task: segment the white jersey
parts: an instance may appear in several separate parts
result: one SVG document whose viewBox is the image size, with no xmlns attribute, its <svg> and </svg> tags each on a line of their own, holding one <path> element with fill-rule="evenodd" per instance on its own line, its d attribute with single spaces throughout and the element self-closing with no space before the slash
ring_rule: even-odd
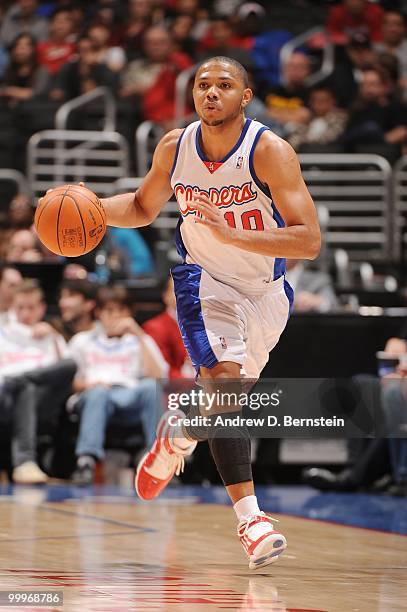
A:
<svg viewBox="0 0 407 612">
<path fill-rule="evenodd" d="M 22 374 L 26 372 L 51 365 L 57 362 L 61 357 L 65 357 L 67 352 L 66 343 L 63 337 L 59 334 L 55 333 L 51 333 L 41 338 L 32 338 L 32 327 L 21 324 L 16 321 L 12 321 L 5 325 L 0 327 L 0 381 L 6 376 L 14 376 Z"/>
<path fill-rule="evenodd" d="M 197 212 L 193 207 L 192 200 L 194 193 L 205 193 L 222 212 L 230 225 L 239 229 L 256 230 L 260 231 L 285 226 L 284 222 L 274 204 L 268 187 L 260 181 L 255 172 L 253 162 L 254 151 L 261 134 L 269 128 L 254 120 L 246 119 L 245 125 L 235 147 L 219 162 L 211 162 L 206 159 L 201 147 L 201 130 L 200 121 L 194 122 L 184 129 L 178 142 L 171 177 L 171 185 L 180 207 L 181 217 L 177 227 L 176 240 L 178 252 L 186 263 L 198 264 L 214 278 L 247 294 L 257 294 L 266 292 L 273 282 L 285 274 L 285 259 L 269 257 L 243 250 L 231 245 L 220 243 L 206 226 L 194 223 Z"/>
<path fill-rule="evenodd" d="M 78 368 L 76 376 L 87 384 L 94 384 L 102 381 L 111 385 L 119 385 L 130 388 L 136 387 L 140 379 L 145 376 L 142 358 L 142 350 L 140 341 L 134 334 L 126 334 L 121 337 L 107 337 L 102 328 L 96 328 L 89 331 L 77 333 L 70 341 L 69 346 L 70 354 L 77 364 Z M 168 367 L 152 337 L 145 335 L 144 340 L 157 361 L 161 367 L 161 376 L 165 377 L 168 371 Z"/>
</svg>

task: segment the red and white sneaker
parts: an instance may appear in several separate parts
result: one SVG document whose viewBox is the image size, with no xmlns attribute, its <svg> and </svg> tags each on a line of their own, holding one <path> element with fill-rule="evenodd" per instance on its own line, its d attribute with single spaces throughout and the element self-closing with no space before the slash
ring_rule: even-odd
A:
<svg viewBox="0 0 407 612">
<path fill-rule="evenodd" d="M 184 470 L 185 456 L 190 456 L 195 449 L 197 442 L 193 440 L 188 448 L 182 449 L 176 446 L 171 438 L 174 433 L 175 427 L 171 427 L 168 422 L 169 415 L 181 418 L 185 416 L 183 412 L 177 410 L 164 413 L 157 426 L 157 437 L 151 449 L 140 461 L 137 468 L 135 479 L 135 485 L 136 491 L 139 497 L 144 500 L 151 500 L 158 496 L 176 474 L 177 476 Z"/>
<path fill-rule="evenodd" d="M 249 569 L 257 569 L 268 565 L 276 561 L 281 553 L 286 549 L 287 543 L 285 537 L 273 528 L 273 522 L 277 519 L 273 519 L 262 512 L 258 514 L 252 515 L 246 520 L 241 521 L 238 525 L 237 532 L 243 547 L 249 558 Z"/>
</svg>

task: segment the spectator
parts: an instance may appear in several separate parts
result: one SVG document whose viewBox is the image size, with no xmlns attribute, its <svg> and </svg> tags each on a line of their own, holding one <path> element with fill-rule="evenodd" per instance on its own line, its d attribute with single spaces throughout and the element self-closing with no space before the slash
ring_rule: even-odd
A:
<svg viewBox="0 0 407 612">
<path fill-rule="evenodd" d="M 18 269 L 12 267 L 0 262 L 0 326 L 4 325 L 14 318 L 14 314 L 10 311 L 12 304 L 15 291 L 20 285 L 22 281 L 22 276 Z"/>
<path fill-rule="evenodd" d="M 152 255 L 145 241 L 140 232 L 136 229 L 110 227 L 108 231 L 108 235 L 113 248 L 120 251 L 124 260 L 124 267 L 127 268 L 129 275 L 134 277 L 150 275 L 154 273 L 154 263 Z"/>
<path fill-rule="evenodd" d="M 4 77 L 0 91 L 0 96 L 4 98 L 9 106 L 14 106 L 20 102 L 32 98 L 33 96 L 42 94 L 46 92 L 49 82 L 47 73 L 38 65 L 36 57 L 36 43 L 30 34 L 20 34 L 13 42 L 10 49 L 10 61 L 6 71 Z"/>
<path fill-rule="evenodd" d="M 265 27 L 269 20 L 265 8 L 260 4 L 253 2 L 245 2 L 236 8 L 233 20 L 237 35 L 234 40 L 234 44 L 242 47 L 250 52 L 255 69 L 255 77 L 257 85 L 262 88 L 268 89 L 279 86 L 281 82 L 280 68 L 281 68 L 280 54 L 282 47 L 294 36 L 288 30 Z M 273 14 L 270 20 L 273 24 Z"/>
<path fill-rule="evenodd" d="M 123 287 L 104 287 L 99 291 L 96 314 L 100 326 L 90 331 L 80 333 L 73 337 L 70 343 L 70 350 L 78 366 L 78 370 L 74 383 L 74 390 L 79 393 L 78 406 L 80 413 L 80 428 L 76 447 L 77 467 L 72 479 L 78 484 L 87 484 L 93 481 L 95 461 L 103 458 L 105 434 L 108 422 L 112 417 L 124 423 L 142 423 L 147 448 L 155 439 L 155 429 L 160 410 L 157 383 L 153 380 L 166 376 L 168 368 L 153 340 L 141 329 L 131 316 L 127 293 Z"/>
<path fill-rule="evenodd" d="M 30 229 L 18 229 L 11 234 L 5 258 L 9 262 L 35 262 L 42 261 L 44 258 L 40 250 L 38 240 L 34 234 Z"/>
<path fill-rule="evenodd" d="M 382 397 L 383 409 L 388 426 L 388 435 L 390 436 L 388 440 L 394 485 L 389 488 L 388 492 L 394 495 L 407 497 L 407 440 L 406 436 L 407 420 L 407 397 L 406 393 L 407 389 L 406 385 L 407 367 L 406 361 L 402 361 L 397 370 L 392 380 L 385 381 L 382 387 Z"/>
<path fill-rule="evenodd" d="M 395 437 L 348 441 L 348 449 L 351 466 L 337 473 L 316 467 L 308 468 L 303 472 L 303 479 L 305 483 L 325 491 L 353 491 L 359 488 L 373 485 L 390 494 L 400 496 L 407 496 L 407 439 L 405 439 L 406 412 L 405 379 L 406 370 L 403 358 L 406 354 L 406 341 L 401 338 L 390 338 L 386 344 L 384 352 L 392 360 L 396 357 L 400 358 L 401 364 L 395 372 L 389 373 L 387 365 L 383 374 L 379 367 L 380 378 L 368 375 L 360 375 L 353 378 L 356 388 L 356 393 L 369 409 L 370 414 L 374 415 L 376 428 L 379 432 L 382 418 L 388 436 Z M 388 477 L 390 472 L 394 483 Z"/>
<path fill-rule="evenodd" d="M 193 17 L 189 15 L 177 15 L 170 25 L 170 31 L 173 41 L 173 47 L 175 52 L 182 53 L 192 58 L 195 58 L 197 42 L 192 35 L 192 31 L 194 23 Z"/>
<path fill-rule="evenodd" d="M 61 70 L 57 73 L 53 87 L 50 93 L 50 97 L 57 101 L 66 101 L 93 90 L 99 86 L 105 86 L 115 91 L 116 79 L 116 75 L 104 65 L 98 63 L 97 52 L 92 42 L 88 36 L 84 36 L 77 42 L 78 55 L 77 60 L 69 62 L 62 66 Z"/>
<path fill-rule="evenodd" d="M 376 63 L 375 63 L 374 67 L 382 71 L 386 81 L 386 92 L 390 101 L 400 101 L 402 97 L 402 82 L 399 78 L 399 63 L 397 57 L 389 53 L 384 52 L 378 54 Z"/>
<path fill-rule="evenodd" d="M 310 116 L 310 112 L 307 106 L 309 91 L 306 81 L 311 71 L 310 59 L 303 52 L 294 52 L 287 61 L 284 66 L 284 84 L 271 90 L 266 96 L 265 101 L 271 118 L 283 124 L 290 124 L 285 126 L 288 129 L 294 129 L 300 124 L 306 124 L 309 120 Z"/>
<path fill-rule="evenodd" d="M 374 47 L 377 52 L 382 53 L 388 53 L 393 55 L 398 59 L 399 65 L 399 71 L 403 87 L 407 89 L 407 50 L 406 27 L 406 19 L 403 14 L 396 11 L 390 11 L 385 13 L 382 24 L 382 42 L 376 43 Z"/>
<path fill-rule="evenodd" d="M 381 41 L 382 36 L 382 32 L 381 28 L 384 12 L 382 8 L 366 0 L 343 0 L 341 3 L 331 8 L 328 18 L 327 25 L 327 29 L 333 42 L 338 45 L 346 45 L 354 34 L 362 33 L 375 42 Z"/>
<path fill-rule="evenodd" d="M 280 137 L 286 137 L 286 132 L 282 124 L 272 118 L 269 113 L 266 105 L 257 94 L 257 86 L 254 80 L 252 72 L 248 72 L 249 86 L 253 93 L 252 99 L 245 110 L 245 115 L 250 118 L 254 119 L 267 126 Z"/>
<path fill-rule="evenodd" d="M 309 107 L 312 113 L 309 122 L 305 124 L 298 125 L 295 131 L 291 133 L 288 139 L 291 145 L 297 150 L 309 152 L 321 151 L 321 146 L 330 145 L 336 142 L 338 138 L 342 135 L 346 126 L 347 116 L 345 111 L 337 108 L 335 98 L 333 92 L 328 88 L 324 86 L 316 86 L 309 95 Z"/>
<path fill-rule="evenodd" d="M 387 77 L 383 70 L 376 68 L 372 68 L 363 72 L 363 75 L 359 90 L 359 94 L 349 118 L 344 140 L 348 148 L 353 151 L 362 152 L 363 145 L 391 145 L 398 147 L 407 141 L 407 110 L 405 105 L 395 102 L 390 102 L 387 93 Z M 384 150 L 380 149 L 383 155 Z"/>
<path fill-rule="evenodd" d="M 166 308 L 162 313 L 146 322 L 143 326 L 144 331 L 152 337 L 156 343 L 169 366 L 169 378 L 174 379 L 184 377 L 194 377 L 195 373 L 182 340 L 176 316 L 176 304 L 173 283 L 173 279 L 169 277 L 162 295 L 162 299 Z"/>
<path fill-rule="evenodd" d="M 233 21 L 235 25 L 237 37 L 237 44 L 247 49 L 252 49 L 253 45 L 253 37 L 258 36 L 263 30 L 265 21 L 267 20 L 267 16 L 265 8 L 261 5 L 255 2 L 245 2 L 237 8 Z"/>
<path fill-rule="evenodd" d="M 334 310 L 337 305 L 337 299 L 332 285 L 332 281 L 328 274 L 318 271 L 307 269 L 302 261 L 298 260 L 287 260 L 287 279 L 295 292 L 294 310 L 298 312 L 328 312 Z"/>
<path fill-rule="evenodd" d="M 145 34 L 152 23 L 152 3 L 148 0 L 129 0 L 128 7 L 128 14 L 124 22 L 125 24 L 119 36 L 120 45 L 125 49 L 129 60 L 135 59 L 140 56 L 143 49 L 143 43 Z"/>
<path fill-rule="evenodd" d="M 171 127 L 175 112 L 175 83 L 177 75 L 192 64 L 191 59 L 181 53 L 173 52 L 172 47 L 172 40 L 167 30 L 160 26 L 154 26 L 147 30 L 144 39 L 144 46 L 145 58 L 131 61 L 122 73 L 122 83 L 120 94 L 122 98 L 129 98 L 133 96 L 142 96 L 143 118 L 164 124 L 167 128 Z"/>
<path fill-rule="evenodd" d="M 334 93 L 340 107 L 347 109 L 352 105 L 358 92 L 358 88 L 363 76 L 363 71 L 374 66 L 377 62 L 377 58 L 372 46 L 369 38 L 363 34 L 355 34 L 351 38 L 344 51 L 344 58 L 336 63 L 334 71 L 324 83 L 331 88 Z"/>
<path fill-rule="evenodd" d="M 26 229 L 32 226 L 34 218 L 34 209 L 28 196 L 19 192 L 11 201 L 9 205 L 9 218 L 10 226 L 16 229 Z"/>
<path fill-rule="evenodd" d="M 50 414 L 57 406 L 63 392 L 66 396 L 74 370 L 72 363 L 59 362 L 66 353 L 65 341 L 50 325 L 43 320 L 46 310 L 43 292 L 35 281 L 25 280 L 14 291 L 12 306 L 16 320 L 8 322 L 0 328 L 1 345 L 0 362 L 1 381 L 4 386 L 2 398 L 11 397 L 12 403 L 13 438 L 12 448 L 13 480 L 19 483 L 41 483 L 47 481 L 47 476 L 38 466 L 36 460 L 37 432 L 37 419 L 50 420 Z"/>
<path fill-rule="evenodd" d="M 66 7 L 70 10 L 70 14 L 72 23 L 72 39 L 75 43 L 77 41 L 83 31 L 85 22 L 87 24 L 87 7 L 85 3 L 84 7 L 77 3 L 70 3 L 68 0 L 68 6 Z"/>
<path fill-rule="evenodd" d="M 198 42 L 204 38 L 207 33 L 209 27 L 208 12 L 200 0 L 174 0 L 173 12 L 176 19 L 179 16 L 186 16 L 193 19 L 193 25 L 191 34 L 193 39 Z M 152 22 L 158 23 L 157 18 Z"/>
<path fill-rule="evenodd" d="M 35 235 L 31 229 L 17 229 L 10 235 L 7 251 L 4 259 L 9 262 L 35 262 L 42 261 L 44 258 L 39 246 L 39 242 Z"/>
<path fill-rule="evenodd" d="M 57 330 L 68 341 L 77 333 L 91 331 L 94 327 L 94 312 L 96 304 L 96 296 L 97 288 L 95 284 L 85 279 L 69 280 L 62 281 L 58 303 L 61 318 L 52 320 L 53 325 Z"/>
<path fill-rule="evenodd" d="M 118 72 L 122 70 L 126 62 L 126 55 L 123 49 L 118 46 L 110 46 L 109 42 L 111 35 L 107 26 L 101 23 L 95 23 L 88 28 L 88 35 L 94 47 L 98 63 L 105 65 L 109 69 L 113 72 Z"/>
<path fill-rule="evenodd" d="M 48 29 L 47 22 L 44 18 L 37 16 L 36 12 L 38 7 L 38 0 L 16 0 L 10 7 L 5 16 L 0 31 L 0 41 L 3 45 L 8 46 L 21 34 L 29 34 L 37 40 L 42 40 L 46 39 Z"/>
<path fill-rule="evenodd" d="M 49 22 L 49 36 L 47 40 L 38 43 L 37 50 L 39 64 L 43 66 L 51 76 L 56 74 L 66 62 L 72 58 L 76 50 L 76 46 L 72 39 L 73 27 L 73 23 L 70 10 L 61 8 L 54 11 Z"/>
<path fill-rule="evenodd" d="M 199 60 L 201 61 L 209 57 L 218 56 L 224 56 L 229 57 L 239 62 L 249 71 L 252 67 L 253 63 L 249 51 L 233 43 L 236 39 L 231 22 L 227 17 L 222 16 L 218 16 L 213 18 L 210 23 L 209 34 L 207 38 L 201 42 L 202 50 L 199 55 Z"/>
</svg>

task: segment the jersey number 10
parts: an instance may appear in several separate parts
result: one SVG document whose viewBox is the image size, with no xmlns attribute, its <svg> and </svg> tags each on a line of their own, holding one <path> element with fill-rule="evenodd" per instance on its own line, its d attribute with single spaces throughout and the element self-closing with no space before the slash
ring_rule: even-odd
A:
<svg viewBox="0 0 407 612">
<path fill-rule="evenodd" d="M 242 228 L 246 230 L 255 230 L 260 231 L 264 230 L 264 225 L 261 212 L 258 208 L 250 211 L 245 211 L 241 216 L 241 220 Z M 230 227 L 236 228 L 236 223 L 235 212 L 229 211 L 224 213 L 224 217 Z"/>
</svg>

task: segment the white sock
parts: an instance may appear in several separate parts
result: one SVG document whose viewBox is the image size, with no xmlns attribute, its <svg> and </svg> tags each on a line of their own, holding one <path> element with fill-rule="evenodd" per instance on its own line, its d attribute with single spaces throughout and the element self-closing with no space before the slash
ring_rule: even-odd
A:
<svg viewBox="0 0 407 612">
<path fill-rule="evenodd" d="M 187 449 L 195 441 L 190 439 L 185 436 L 182 424 L 178 424 L 171 429 L 170 438 L 172 443 L 179 448 L 183 450 Z"/>
<path fill-rule="evenodd" d="M 239 522 L 246 519 L 250 516 L 260 513 L 260 510 L 258 504 L 256 495 L 250 495 L 245 497 L 244 497 L 235 503 L 233 507 L 237 516 Z"/>
</svg>

